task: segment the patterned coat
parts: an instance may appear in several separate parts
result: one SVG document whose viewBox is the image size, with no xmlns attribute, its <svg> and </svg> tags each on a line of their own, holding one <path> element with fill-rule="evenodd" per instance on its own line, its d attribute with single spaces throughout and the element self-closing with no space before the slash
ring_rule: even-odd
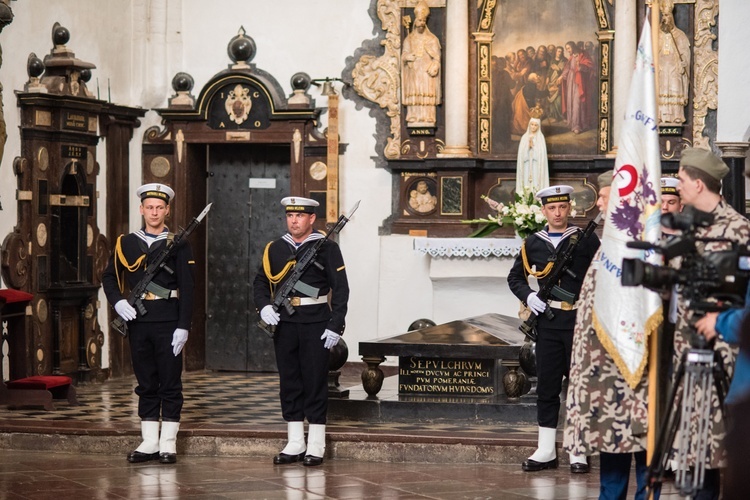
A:
<svg viewBox="0 0 750 500">
<path fill-rule="evenodd" d="M 715 209 L 711 212 L 715 217 L 712 226 L 705 228 L 699 228 L 695 233 L 699 237 L 723 238 L 746 245 L 750 238 L 750 222 L 737 212 L 722 199 Z M 725 419 L 720 407 L 715 388 L 712 384 L 711 399 L 710 447 L 706 463 L 707 468 L 718 468 L 726 466 L 726 459 L 722 444 L 726 432 Z M 688 323 L 689 315 L 683 298 L 680 294 L 678 302 L 678 318 L 676 326 L 674 341 L 674 356 L 673 360 L 676 372 L 682 357 L 683 352 L 691 347 L 689 341 L 692 330 Z M 726 342 L 718 336 L 713 349 L 721 355 L 725 370 L 729 378 L 733 375 L 736 351 Z M 701 254 L 729 249 L 729 244 L 718 242 L 702 243 L 698 242 L 698 247 Z M 697 429 L 697 415 L 691 425 L 691 434 L 695 436 Z M 695 463 L 694 450 L 690 451 L 689 463 Z M 697 403 L 703 395 L 698 390 L 695 399 Z M 679 443 L 679 432 L 674 443 Z M 679 408 L 673 408 L 672 411 L 679 411 Z M 695 438 L 690 442 L 695 445 Z"/>
<path fill-rule="evenodd" d="M 566 407 L 566 423 L 564 433 L 564 449 L 574 455 L 590 455 L 601 452 L 612 453 L 627 453 L 643 451 L 646 445 L 648 380 L 646 374 L 634 390 L 630 388 L 597 336 L 592 323 L 592 316 L 594 301 L 594 289 L 601 251 L 596 254 L 586 274 L 581 292 L 573 340 L 573 347 Z"/>
</svg>

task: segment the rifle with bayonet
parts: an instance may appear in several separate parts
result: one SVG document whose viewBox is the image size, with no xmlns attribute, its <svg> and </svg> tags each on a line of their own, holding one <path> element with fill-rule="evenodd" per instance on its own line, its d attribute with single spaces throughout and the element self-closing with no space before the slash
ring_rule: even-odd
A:
<svg viewBox="0 0 750 500">
<path fill-rule="evenodd" d="M 154 278 L 162 269 L 166 271 L 170 274 L 174 274 L 174 270 L 166 265 L 167 260 L 175 253 L 181 241 L 187 238 L 201 222 L 210 210 L 212 203 L 209 203 L 197 217 L 194 217 L 187 227 L 180 232 L 170 241 L 166 245 L 159 253 L 156 259 L 148 263 L 143 276 L 131 291 L 128 297 L 127 302 L 137 310 L 139 316 L 145 316 L 148 312 L 143 303 L 143 298 L 147 292 Z M 110 326 L 124 337 L 128 335 L 127 322 L 118 315 L 111 323 Z"/>
<path fill-rule="evenodd" d="M 575 274 L 570 270 L 576 249 L 580 242 L 588 238 L 594 231 L 603 218 L 601 212 L 596 218 L 590 221 L 581 236 L 572 235 L 567 247 L 561 254 L 557 254 L 551 271 L 537 293 L 537 297 L 546 304 L 544 314 L 546 318 L 550 320 L 554 319 L 554 314 L 547 303 L 552 298 L 573 304 L 576 299 L 575 295 L 561 288 L 558 284 L 565 274 L 575 278 Z M 538 315 L 531 311 L 531 315 L 518 327 L 534 343 L 537 339 L 536 327 L 538 320 Z"/>
<path fill-rule="evenodd" d="M 360 201 L 358 201 L 347 215 L 341 214 L 336 223 L 324 237 L 315 241 L 296 262 L 294 266 L 282 283 L 275 291 L 272 303 L 273 310 L 277 312 L 283 307 L 290 316 L 295 313 L 295 309 L 290 300 L 290 294 L 295 290 L 309 296 L 317 298 L 317 290 L 302 282 L 300 277 L 313 265 L 322 270 L 323 266 L 316 260 L 318 252 L 326 241 L 334 234 L 338 234 L 350 219 L 358 208 Z M 259 327 L 273 339 L 275 335 L 276 326 L 268 324 L 261 319 L 258 323 Z"/>
</svg>

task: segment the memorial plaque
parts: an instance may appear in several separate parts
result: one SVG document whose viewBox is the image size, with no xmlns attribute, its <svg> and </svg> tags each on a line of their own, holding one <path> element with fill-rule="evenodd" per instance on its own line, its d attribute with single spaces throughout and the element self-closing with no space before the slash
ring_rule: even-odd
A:
<svg viewBox="0 0 750 500">
<path fill-rule="evenodd" d="M 64 158 L 71 158 L 78 159 L 83 158 L 87 150 L 81 146 L 67 145 L 61 145 L 61 156 Z"/>
<path fill-rule="evenodd" d="M 491 396 L 497 394 L 495 371 L 496 364 L 494 359 L 470 359 L 432 358 L 416 356 L 401 356 L 399 360 L 399 394 L 425 394 L 467 396 Z"/>
<path fill-rule="evenodd" d="M 86 131 L 88 128 L 88 123 L 87 116 L 82 113 L 70 111 L 65 111 L 64 114 L 63 124 L 63 128 L 68 129 L 78 130 L 82 130 Z"/>
</svg>

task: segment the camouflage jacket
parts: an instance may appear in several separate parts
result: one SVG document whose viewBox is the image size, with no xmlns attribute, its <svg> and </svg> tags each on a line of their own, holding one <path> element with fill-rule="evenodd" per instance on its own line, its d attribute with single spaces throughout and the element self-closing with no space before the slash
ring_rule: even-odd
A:
<svg viewBox="0 0 750 500">
<path fill-rule="evenodd" d="M 747 245 L 750 236 L 750 221 L 737 212 L 722 199 L 712 213 L 715 217 L 712 226 L 696 230 L 696 237 L 722 238 Z M 726 430 L 725 418 L 721 409 L 714 384 L 711 384 L 711 420 L 709 426 L 710 435 L 709 440 L 710 447 L 706 457 L 706 466 L 710 468 L 718 468 L 726 466 L 725 454 L 722 444 Z M 693 329 L 689 326 L 690 312 L 686 308 L 685 299 L 680 295 L 678 299 L 678 318 L 675 331 L 673 361 L 676 372 L 684 352 L 690 348 L 690 338 Z M 718 336 L 713 349 L 720 354 L 726 373 L 730 380 L 734 370 L 736 351 Z M 728 243 L 716 242 L 702 243 L 698 242 L 697 246 L 701 254 L 730 249 Z M 698 419 L 695 413 L 691 423 L 691 435 L 695 436 L 698 431 Z M 695 460 L 695 451 L 693 447 L 696 440 L 692 438 L 689 461 L 692 465 Z M 698 387 L 697 387 L 694 400 L 697 405 L 704 396 Z M 672 408 L 672 411 L 680 412 L 680 408 Z M 674 443 L 679 443 L 679 432 Z"/>
<path fill-rule="evenodd" d="M 617 453 L 630 453 L 644 450 L 646 445 L 647 421 L 647 400 L 648 388 L 646 375 L 634 390 L 630 388 L 598 338 L 591 322 L 594 302 L 594 289 L 600 256 L 598 251 L 586 274 L 581 292 L 574 333 L 569 382 L 566 405 L 566 423 L 564 433 L 564 448 L 570 453 L 578 455 L 591 455 L 598 452 Z"/>
</svg>

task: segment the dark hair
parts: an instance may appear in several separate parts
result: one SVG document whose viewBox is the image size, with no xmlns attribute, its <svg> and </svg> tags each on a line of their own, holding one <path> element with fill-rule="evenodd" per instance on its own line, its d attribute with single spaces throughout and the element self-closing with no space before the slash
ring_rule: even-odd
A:
<svg viewBox="0 0 750 500">
<path fill-rule="evenodd" d="M 680 167 L 689 178 L 693 180 L 701 180 L 709 191 L 715 194 L 720 194 L 721 190 L 721 182 L 706 172 L 695 167 L 687 165 L 684 165 Z"/>
</svg>

